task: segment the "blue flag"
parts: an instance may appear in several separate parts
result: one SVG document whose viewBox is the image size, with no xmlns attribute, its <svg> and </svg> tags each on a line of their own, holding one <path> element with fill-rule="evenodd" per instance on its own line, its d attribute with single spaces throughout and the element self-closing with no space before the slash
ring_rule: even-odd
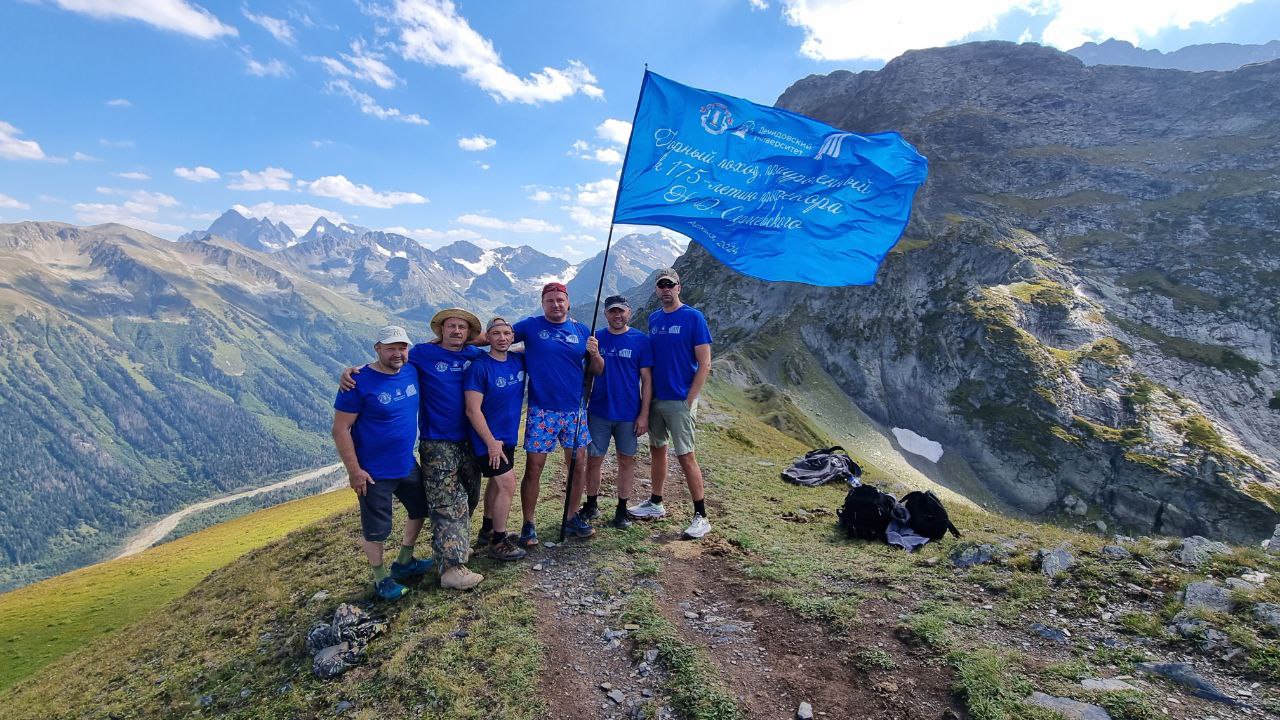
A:
<svg viewBox="0 0 1280 720">
<path fill-rule="evenodd" d="M 802 115 L 675 83 L 646 71 L 614 214 L 614 222 L 663 226 L 693 238 L 727 266 L 760 279 L 832 286 L 873 284 L 878 266 L 906 227 L 915 190 L 926 180 L 927 160 L 895 132 L 863 136 L 842 131 Z"/>
</svg>

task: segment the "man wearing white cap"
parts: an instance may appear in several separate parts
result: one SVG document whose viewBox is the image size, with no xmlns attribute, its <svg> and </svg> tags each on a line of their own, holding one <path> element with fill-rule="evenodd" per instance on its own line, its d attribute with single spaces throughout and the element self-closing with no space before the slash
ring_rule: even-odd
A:
<svg viewBox="0 0 1280 720">
<path fill-rule="evenodd" d="M 417 375 L 414 371 L 402 372 L 411 345 L 406 331 L 397 325 L 380 329 L 374 348 L 379 360 L 365 366 L 370 371 L 359 374 L 352 389 L 339 392 L 336 398 L 332 435 L 339 455 L 348 473 L 349 483 L 359 499 L 364 551 L 370 565 L 377 597 L 386 600 L 397 600 L 409 591 L 397 581 L 424 574 L 431 568 L 431 561 L 413 559 L 414 545 L 429 510 L 414 455 L 419 405 Z M 408 514 L 399 556 L 388 571 L 383 562 L 384 544 L 392 529 L 392 496 L 400 499 Z"/>
<path fill-rule="evenodd" d="M 437 338 L 433 342 L 414 345 L 407 360 L 417 369 L 422 399 L 422 411 L 419 417 L 419 452 L 424 490 L 432 523 L 433 549 L 442 587 L 463 590 L 474 588 L 484 577 L 465 567 L 470 548 L 470 516 L 479 499 L 479 476 L 468 441 L 469 424 L 465 414 L 463 383 L 467 368 L 483 351 L 471 344 L 480 335 L 480 322 L 474 315 L 460 308 L 447 308 L 436 313 L 430 324 Z M 344 373 L 343 384 L 350 379 Z"/>
</svg>

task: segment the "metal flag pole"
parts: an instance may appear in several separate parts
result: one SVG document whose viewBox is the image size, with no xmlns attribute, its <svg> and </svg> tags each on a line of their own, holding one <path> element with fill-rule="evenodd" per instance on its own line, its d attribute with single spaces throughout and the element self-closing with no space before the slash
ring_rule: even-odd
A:
<svg viewBox="0 0 1280 720">
<path fill-rule="evenodd" d="M 579 435 L 587 403 L 592 390 L 594 377 L 590 371 L 590 361 L 584 364 L 582 390 L 579 407 L 575 416 L 574 435 L 567 472 L 564 506 L 560 526 L 558 542 L 562 544 L 565 540 L 565 529 L 571 509 L 573 479 L 577 464 Z M 615 224 L 616 210 L 627 168 L 636 121 L 643 98 L 648 74 L 648 66 L 645 62 L 645 73 L 633 116 L 632 129 L 629 137 L 615 194 L 614 208 L 611 218 L 602 265 L 598 282 L 589 337 L 594 337 L 597 327 L 599 308 Z"/>
</svg>

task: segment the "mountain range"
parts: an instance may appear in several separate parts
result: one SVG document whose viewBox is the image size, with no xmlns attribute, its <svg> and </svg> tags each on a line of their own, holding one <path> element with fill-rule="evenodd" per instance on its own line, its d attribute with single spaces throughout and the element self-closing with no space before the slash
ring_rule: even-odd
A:
<svg viewBox="0 0 1280 720">
<path fill-rule="evenodd" d="M 566 282 L 580 320 L 589 317 L 603 263 L 603 252 L 574 265 L 525 245 L 485 247 L 463 240 L 432 250 L 405 236 L 317 218 L 306 233 L 297 238 L 288 227 L 265 218 L 248 217 L 231 208 L 204 230 L 183 234 L 180 243 L 219 237 L 252 250 L 270 253 L 290 268 L 354 298 L 372 301 L 389 313 L 409 321 L 424 322 L 441 307 L 464 306 L 482 314 L 524 315 L 537 310 L 539 289 L 549 281 Z M 633 287 L 658 268 L 670 265 L 684 250 L 687 240 L 664 230 L 647 234 L 635 233 L 616 239 L 610 253 L 609 271 L 604 278 L 604 296 Z"/>
<path fill-rule="evenodd" d="M 1157 50 L 1139 48 L 1126 41 L 1117 40 L 1113 38 L 1100 43 L 1089 42 L 1067 52 L 1080 59 L 1087 65 L 1117 65 L 1193 71 L 1222 71 L 1233 70 L 1248 64 L 1273 61 L 1280 58 L 1280 41 L 1275 40 L 1262 44 L 1215 43 L 1191 45 L 1167 53 Z"/>
</svg>

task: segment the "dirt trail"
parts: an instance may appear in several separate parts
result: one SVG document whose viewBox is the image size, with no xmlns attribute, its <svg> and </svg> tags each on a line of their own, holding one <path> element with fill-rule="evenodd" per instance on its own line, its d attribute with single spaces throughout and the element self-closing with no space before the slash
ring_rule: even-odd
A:
<svg viewBox="0 0 1280 720">
<path fill-rule="evenodd" d="M 195 513 L 214 507 L 308 481 L 334 471 L 341 467 L 341 463 L 336 463 L 331 465 L 305 472 L 266 486 L 190 505 L 141 530 L 129 539 L 122 551 L 112 559 L 118 559 L 136 554 L 149 548 L 165 537 L 185 518 Z"/>
</svg>

